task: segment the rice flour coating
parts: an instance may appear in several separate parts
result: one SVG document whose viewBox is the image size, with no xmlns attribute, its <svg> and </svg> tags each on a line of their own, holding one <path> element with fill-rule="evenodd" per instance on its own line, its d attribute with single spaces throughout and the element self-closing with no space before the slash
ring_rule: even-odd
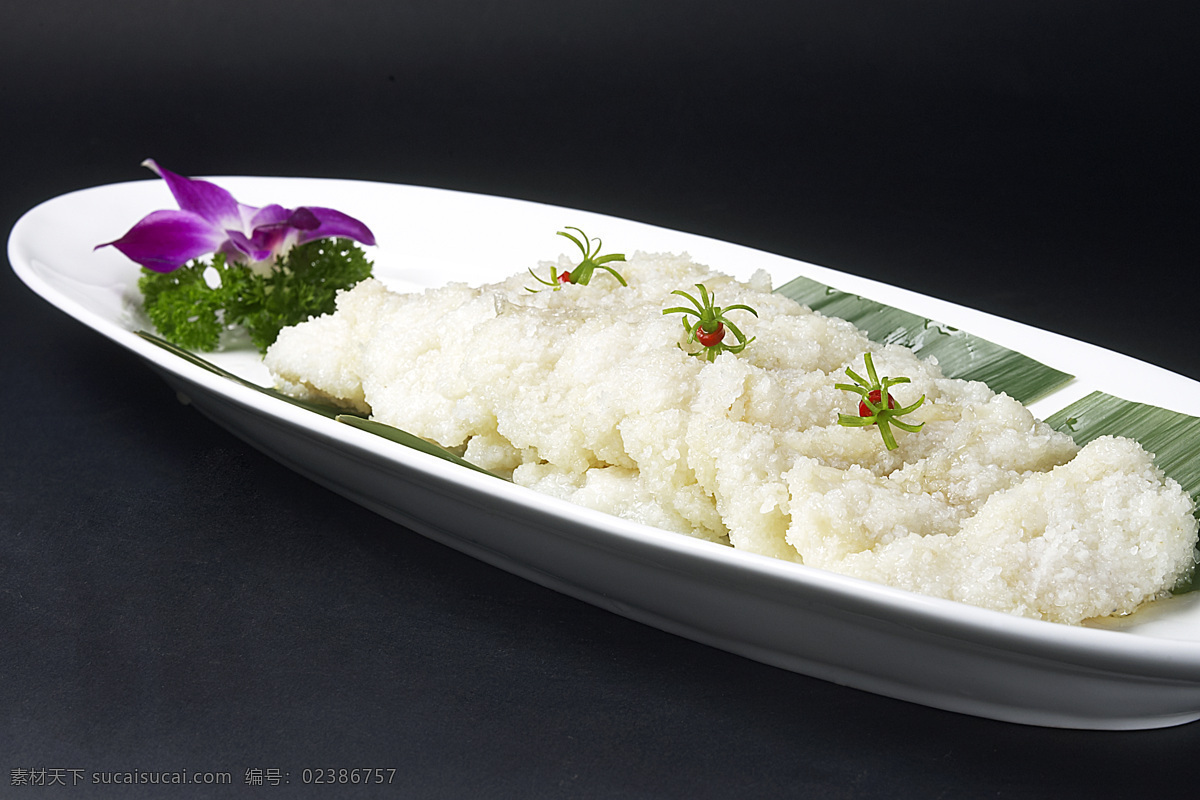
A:
<svg viewBox="0 0 1200 800">
<path fill-rule="evenodd" d="M 1104 437 L 1080 450 L 1071 439 L 1038 421 L 1020 403 L 977 382 L 948 379 L 905 347 L 874 344 L 852 325 L 773 294 L 765 273 L 741 283 L 680 255 L 637 253 L 619 267 L 629 287 L 599 272 L 589 284 L 531 293 L 528 273 L 482 288 L 453 284 L 419 293 L 397 295 L 373 278 L 340 295 L 336 312 L 284 330 L 265 358 L 279 388 L 297 396 L 332 401 L 435 442 L 522 486 L 653 526 L 840 573 L 1015 614 L 1067 623 L 1130 611 L 1163 593 L 1193 568 L 1196 523 L 1187 494 L 1155 468 L 1149 455 L 1135 442 Z M 898 449 L 887 451 L 876 429 L 837 425 L 838 413 L 857 414 L 858 396 L 835 388 L 849 366 L 861 373 L 867 351 L 880 374 L 912 379 L 892 390 L 901 405 L 926 395 L 926 402 L 904 420 L 925 423 L 919 434 L 897 432 Z M 703 282 L 722 307 L 744 302 L 759 313 L 730 312 L 752 343 L 740 354 L 723 353 L 712 363 L 687 355 L 681 318 L 661 311 Z"/>
</svg>

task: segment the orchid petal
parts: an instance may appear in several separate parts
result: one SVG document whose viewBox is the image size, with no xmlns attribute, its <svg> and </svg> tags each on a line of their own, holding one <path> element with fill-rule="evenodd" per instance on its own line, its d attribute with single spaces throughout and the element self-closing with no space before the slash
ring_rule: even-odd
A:
<svg viewBox="0 0 1200 800">
<path fill-rule="evenodd" d="M 293 212 L 277 204 L 273 204 L 254 210 L 254 214 L 247 219 L 246 230 L 251 232 L 260 227 L 272 225 L 286 224 L 289 218 Z"/>
<path fill-rule="evenodd" d="M 162 177 L 182 210 L 197 214 L 214 226 L 222 229 L 234 227 L 240 229 L 244 228 L 243 210 L 256 211 L 251 207 L 245 207 L 238 203 L 228 191 L 207 181 L 192 179 L 179 175 L 159 166 L 153 159 L 147 159 L 143 164 Z"/>
<path fill-rule="evenodd" d="M 375 236 L 364 223 L 342 212 L 327 208 L 309 206 L 296 209 L 292 219 L 303 212 L 311 213 L 320 223 L 316 228 L 310 228 L 292 223 L 294 227 L 300 228 L 302 232 L 298 241 L 299 244 L 318 239 L 332 237 L 340 237 L 349 238 L 369 246 L 376 245 Z"/>
<path fill-rule="evenodd" d="M 206 181 L 188 178 L 165 169 L 151 158 L 142 163 L 161 177 L 180 206 L 180 211 L 154 211 L 138 223 L 123 238 L 106 244 L 116 247 L 137 263 L 152 270 L 168 272 L 195 258 L 214 252 L 222 253 L 234 261 L 248 261 L 257 266 L 271 263 L 295 245 L 330 237 L 346 237 L 367 245 L 375 245 L 374 235 L 362 222 L 336 210 L 316 207 L 285 208 L 275 203 L 261 208 L 239 203 L 227 190 Z"/>
<path fill-rule="evenodd" d="M 261 251 L 265 251 L 269 253 L 281 254 L 293 244 L 295 239 L 294 230 L 287 226 L 280 225 L 263 227 L 255 230 L 249 240 Z"/>
<path fill-rule="evenodd" d="M 96 246 L 97 248 L 111 245 L 135 262 L 149 269 L 160 272 L 170 272 L 192 259 L 214 251 L 226 237 L 225 233 L 215 228 L 200 215 L 193 212 L 180 210 L 163 210 L 153 212 L 138 222 L 120 239 Z"/>
<path fill-rule="evenodd" d="M 239 229 L 245 231 L 253 229 L 252 219 L 262 210 L 260 208 L 238 203 L 239 217 L 241 224 Z"/>
<path fill-rule="evenodd" d="M 224 232 L 228 240 L 220 247 L 220 252 L 235 256 L 235 260 L 242 261 L 246 259 L 237 256 L 243 256 L 254 262 L 266 260 L 275 254 L 275 246 L 283 237 L 284 229 L 279 229 L 279 234 L 273 237 L 265 235 L 251 238 L 239 231 L 231 230 Z"/>
<path fill-rule="evenodd" d="M 288 219 L 288 225 L 298 230 L 307 231 L 316 230 L 322 224 L 321 221 L 311 209 L 306 207 L 299 207 L 292 212 Z"/>
</svg>

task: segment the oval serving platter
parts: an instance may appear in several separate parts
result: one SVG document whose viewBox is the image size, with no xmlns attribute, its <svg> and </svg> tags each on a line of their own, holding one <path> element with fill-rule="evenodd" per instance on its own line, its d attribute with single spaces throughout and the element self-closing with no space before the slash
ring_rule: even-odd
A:
<svg viewBox="0 0 1200 800">
<path fill-rule="evenodd" d="M 60 196 L 29 210 L 14 227 L 8 243 L 9 260 L 20 279 L 51 304 L 140 356 L 203 413 L 252 445 L 313 480 L 419 533 L 520 576 L 646 624 L 782 668 L 891 697 L 992 719 L 1055 727 L 1122 729 L 1163 727 L 1200 719 L 1200 591 L 1156 603 L 1126 619 L 1083 628 L 1025 619 L 886 587 L 665 532 L 541 495 L 268 396 L 172 354 L 136 333 L 150 328 L 140 309 L 137 266 L 110 247 L 95 252 L 151 210 L 175 207 L 164 183 L 154 180 L 101 186 Z M 457 281 L 476 284 L 500 279 L 565 252 L 554 232 L 570 224 L 602 237 L 611 250 L 688 252 L 696 260 L 743 279 L 763 268 L 778 286 L 801 276 L 953 326 L 1075 375 L 1075 379 L 1029 406 L 1042 418 L 1097 390 L 1200 417 L 1200 383 L 1146 363 L 1078 341 L 883 284 L 741 246 L 599 214 L 503 198 L 404 185 L 326 179 L 209 177 L 249 205 L 332 206 L 367 222 L 377 235 L 375 275 L 396 291 L 413 291 Z M 271 382 L 255 351 L 229 351 L 205 355 L 221 368 L 259 386 Z"/>
</svg>

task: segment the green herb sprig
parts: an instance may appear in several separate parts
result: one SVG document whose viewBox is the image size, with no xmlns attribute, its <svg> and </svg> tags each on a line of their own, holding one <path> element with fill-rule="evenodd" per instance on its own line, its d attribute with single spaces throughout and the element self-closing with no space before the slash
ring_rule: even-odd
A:
<svg viewBox="0 0 1200 800">
<path fill-rule="evenodd" d="M 901 421 L 898 417 L 912 413 L 925 402 L 925 394 L 909 406 L 898 407 L 889 393 L 890 388 L 898 384 L 909 383 L 911 379 L 904 377 L 878 379 L 870 352 L 863 355 L 868 377 L 866 380 L 849 368 L 845 371 L 855 383 L 851 384 L 837 383 L 834 388 L 855 393 L 861 396 L 858 416 L 839 414 L 838 424 L 849 427 L 862 427 L 877 425 L 888 451 L 896 449 L 898 444 L 891 429 L 892 425 L 910 433 L 917 433 L 925 423 L 912 424 Z"/>
<path fill-rule="evenodd" d="M 683 290 L 676 290 L 671 293 L 687 298 L 695 308 L 681 306 L 664 309 L 662 314 L 680 313 L 684 315 L 683 322 L 689 341 L 701 344 L 703 349 L 690 354 L 713 362 L 720 352 L 741 353 L 754 338 L 747 339 L 739 328 L 724 315 L 731 310 L 744 310 L 758 317 L 755 309 L 743 304 L 737 304 L 722 308 L 714 305 L 715 296 L 702 284 L 695 284 L 700 291 L 700 299 Z M 738 344 L 730 345 L 724 342 L 726 325 L 735 337 Z M 693 322 L 689 321 L 688 314 L 698 318 Z"/>
<path fill-rule="evenodd" d="M 588 285 L 596 269 L 603 269 L 615 277 L 623 287 L 628 285 L 625 279 L 613 268 L 607 265 L 612 262 L 625 261 L 625 256 L 621 254 L 598 255 L 603 244 L 599 238 L 591 239 L 579 228 L 568 226 L 565 231 L 558 231 L 557 235 L 562 236 L 574 242 L 584 256 L 581 263 L 571 270 L 556 275 L 553 266 L 550 270 L 550 280 L 543 279 L 530 269 L 530 273 L 537 282 L 556 291 L 566 284 Z M 577 237 L 566 231 L 576 231 L 583 239 Z M 529 292 L 537 292 L 543 290 L 526 287 Z"/>
<path fill-rule="evenodd" d="M 255 346 L 263 353 L 276 339 L 281 329 L 334 310 L 337 291 L 351 287 L 371 275 L 372 265 L 361 248 L 349 239 L 322 239 L 295 246 L 276 262 L 264 275 L 217 252 L 210 260 L 195 260 L 167 274 L 143 269 L 138 285 L 143 295 L 145 312 L 161 336 L 183 348 L 210 352 L 218 347 L 222 333 L 237 326 L 244 328 Z"/>
</svg>

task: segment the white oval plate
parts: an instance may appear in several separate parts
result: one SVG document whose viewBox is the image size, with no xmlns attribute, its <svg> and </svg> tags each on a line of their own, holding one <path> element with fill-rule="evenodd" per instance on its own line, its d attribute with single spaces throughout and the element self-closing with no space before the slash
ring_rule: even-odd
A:
<svg viewBox="0 0 1200 800">
<path fill-rule="evenodd" d="M 989 718 L 1046 726 L 1112 729 L 1163 727 L 1200 718 L 1200 592 L 1159 603 L 1122 622 L 1102 627 L 1073 627 L 1024 619 L 919 595 L 726 548 L 581 508 L 466 469 L 279 401 L 195 366 L 134 335 L 145 328 L 136 287 L 138 268 L 113 249 L 92 250 L 97 243 L 113 240 L 151 210 L 176 207 L 162 180 L 100 186 L 58 197 L 27 212 L 12 230 L 7 252 L 18 277 L 49 302 L 140 356 L 207 416 L 293 469 L 405 526 L 508 571 L 644 623 L 776 666 L 900 699 Z M 961 328 L 1076 375 L 1076 380 L 1031 407 L 1042 418 L 1095 389 L 1200 416 L 1200 384 L 1135 359 L 926 296 L 744 247 L 607 216 L 515 200 L 402 185 L 320 179 L 219 177 L 213 179 L 247 204 L 319 205 L 337 208 L 366 221 L 378 236 L 375 274 L 395 290 L 417 290 L 454 280 L 475 283 L 497 280 L 565 252 L 556 231 L 571 224 L 603 238 L 611 251 L 687 251 L 697 260 L 744 279 L 761 267 L 780 285 L 799 274 Z M 221 366 L 262 386 L 271 382 L 255 352 L 223 352 L 210 358 Z"/>
</svg>

